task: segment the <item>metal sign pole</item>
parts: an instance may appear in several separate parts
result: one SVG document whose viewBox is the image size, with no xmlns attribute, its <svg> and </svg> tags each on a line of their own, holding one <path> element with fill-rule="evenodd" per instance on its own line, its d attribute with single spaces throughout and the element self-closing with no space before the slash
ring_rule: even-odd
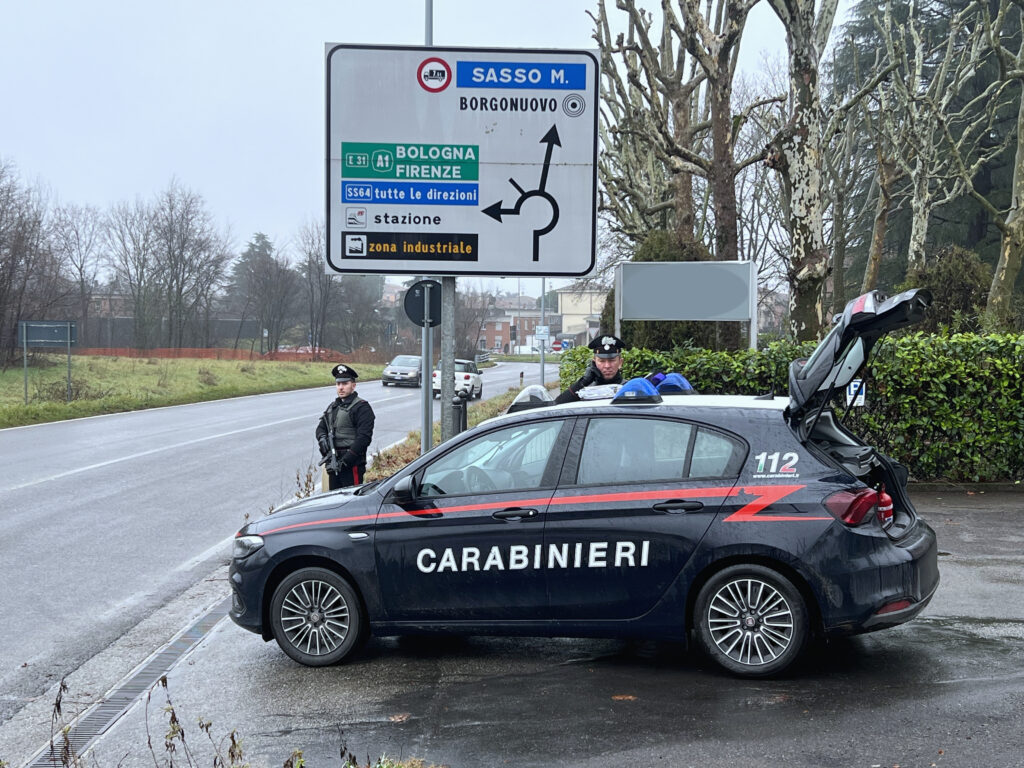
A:
<svg viewBox="0 0 1024 768">
<path fill-rule="evenodd" d="M 543 387 L 546 384 L 545 371 L 545 349 L 550 340 L 550 333 L 546 339 L 539 340 L 540 354 L 540 382 Z M 541 325 L 547 327 L 545 308 L 545 303 L 546 277 L 541 277 Z"/>
<path fill-rule="evenodd" d="M 421 455 L 429 451 L 432 446 L 432 373 L 433 367 L 431 359 L 432 355 L 432 321 L 430 308 L 431 304 L 431 288 L 429 284 L 424 288 L 424 318 L 421 342 L 421 362 L 422 366 L 421 381 L 422 393 Z M 432 46 L 432 0 L 425 0 L 425 46 Z"/>
<path fill-rule="evenodd" d="M 431 291 L 431 286 L 425 283 L 424 288 L 423 332 L 422 337 L 421 362 L 422 413 L 421 436 L 421 455 L 429 451 L 432 446 L 432 392 L 431 381 L 432 365 L 431 361 L 432 343 Z"/>
<path fill-rule="evenodd" d="M 441 357 L 439 366 L 440 376 L 440 393 L 441 439 L 443 443 L 459 432 L 454 423 L 453 399 L 455 394 L 454 377 L 455 331 L 454 313 L 455 309 L 456 281 L 455 276 L 442 276 L 441 281 Z M 468 401 L 463 404 L 464 409 L 468 409 Z"/>
<path fill-rule="evenodd" d="M 70 403 L 72 395 L 71 378 L 71 323 L 70 321 L 66 323 L 67 343 L 67 402 Z"/>
<path fill-rule="evenodd" d="M 24 404 L 28 406 L 27 360 L 27 340 L 28 328 L 23 326 L 23 334 L 22 338 L 23 344 L 23 360 L 24 382 Z"/>
<path fill-rule="evenodd" d="M 749 348 L 755 352 L 758 347 L 758 315 L 757 298 L 758 294 L 757 279 L 757 268 L 755 259 L 750 259 L 750 319 Z"/>
</svg>

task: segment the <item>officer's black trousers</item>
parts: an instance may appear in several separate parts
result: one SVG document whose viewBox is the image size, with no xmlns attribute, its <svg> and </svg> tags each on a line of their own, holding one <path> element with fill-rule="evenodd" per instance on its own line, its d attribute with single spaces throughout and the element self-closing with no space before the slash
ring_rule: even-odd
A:
<svg viewBox="0 0 1024 768">
<path fill-rule="evenodd" d="M 365 476 L 366 464 L 341 468 L 338 474 L 328 472 L 329 486 L 329 490 L 354 486 L 362 483 Z"/>
</svg>

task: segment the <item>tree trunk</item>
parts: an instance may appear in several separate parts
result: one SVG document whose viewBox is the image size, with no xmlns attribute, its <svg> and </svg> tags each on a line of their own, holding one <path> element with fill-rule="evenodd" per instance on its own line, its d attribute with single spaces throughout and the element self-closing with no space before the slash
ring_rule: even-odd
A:
<svg viewBox="0 0 1024 768">
<path fill-rule="evenodd" d="M 892 159 L 880 156 L 877 175 L 879 190 L 868 257 L 861 287 L 861 293 L 866 293 L 876 288 L 880 269 L 880 265 L 887 227 L 888 214 L 891 207 L 891 189 L 895 175 L 895 167 Z"/>
<path fill-rule="evenodd" d="M 1014 163 L 1011 206 L 1003 228 L 1000 256 L 994 272 L 984 315 L 984 324 L 989 331 L 1009 330 L 1011 322 L 1013 289 L 1022 265 L 1022 254 L 1024 250 L 1024 212 L 1021 207 L 1024 202 L 1024 97 L 1021 97 L 1018 110 L 1017 127 L 1017 145 Z"/>
<path fill-rule="evenodd" d="M 688 246 L 694 242 L 695 220 L 695 212 L 693 196 L 693 175 L 685 171 L 675 174 L 673 182 L 674 196 L 674 233 L 676 241 L 681 247 Z M 674 138 L 678 141 L 690 138 L 690 99 L 676 98 L 672 105 Z"/>
<path fill-rule="evenodd" d="M 712 155 L 711 179 L 714 217 L 715 221 L 715 259 L 722 261 L 735 261 L 739 259 L 738 244 L 737 208 L 732 139 L 731 82 L 723 82 L 715 85 L 708 90 L 711 107 Z"/>
<path fill-rule="evenodd" d="M 795 105 L 790 125 L 780 138 L 779 147 L 785 176 L 784 191 L 789 200 L 789 228 L 792 244 L 792 250 L 788 272 L 791 286 L 790 309 L 791 332 L 798 341 L 817 339 L 824 324 L 822 289 L 827 274 L 829 261 L 824 243 L 821 171 L 821 144 L 819 126 L 820 101 L 817 68 L 811 51 L 795 50 L 790 53 L 790 79 Z"/>
<path fill-rule="evenodd" d="M 833 287 L 832 306 L 833 315 L 843 311 L 846 303 L 845 272 L 846 232 L 847 226 L 846 197 L 843 179 L 836 178 L 834 183 L 833 218 L 833 249 L 832 282 Z"/>
<path fill-rule="evenodd" d="M 926 244 L 931 204 L 928 171 L 932 164 L 930 160 L 919 157 L 914 169 L 913 192 L 911 203 L 912 215 L 910 239 L 908 253 L 908 272 L 919 269 L 925 265 L 926 257 Z"/>
</svg>

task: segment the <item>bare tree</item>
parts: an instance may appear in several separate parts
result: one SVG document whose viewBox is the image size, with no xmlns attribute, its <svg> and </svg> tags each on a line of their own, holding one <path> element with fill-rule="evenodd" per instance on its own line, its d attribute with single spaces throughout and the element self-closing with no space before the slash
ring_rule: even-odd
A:
<svg viewBox="0 0 1024 768">
<path fill-rule="evenodd" d="M 768 0 L 786 30 L 789 68 L 791 108 L 789 122 L 773 141 L 769 151 L 768 164 L 781 174 L 789 211 L 788 227 L 792 241 L 792 251 L 789 264 L 790 300 L 790 321 L 794 336 L 799 340 L 815 339 L 823 326 L 824 318 L 822 289 L 830 265 L 824 243 L 822 181 L 821 177 L 823 132 L 819 82 L 819 65 L 832 27 L 838 0 L 824 0 L 816 15 L 814 0 Z"/>
<path fill-rule="evenodd" d="M 471 360 L 477 352 L 478 346 L 489 311 L 494 299 L 492 294 L 487 291 L 465 287 L 457 292 L 455 314 L 455 356 Z"/>
<path fill-rule="evenodd" d="M 707 126 L 699 123 L 697 91 L 706 76 L 672 36 L 670 24 L 664 22 L 659 39 L 651 41 L 652 16 L 631 1 L 617 0 L 616 7 L 627 14 L 627 33 L 613 38 L 604 0 L 599 0 L 594 36 L 602 52 L 602 96 L 600 130 L 603 147 L 598 168 L 601 185 L 600 210 L 609 215 L 611 230 L 639 243 L 653 229 L 671 229 L 682 247 L 695 243 L 695 214 L 692 183 L 694 174 L 706 174 L 708 162 L 699 152 L 700 134 L 706 134 Z"/>
<path fill-rule="evenodd" d="M 50 313 L 62 307 L 72 288 L 61 270 L 61 260 L 54 254 L 50 238 L 50 208 L 44 191 L 22 186 L 11 166 L 0 162 L 0 367 L 6 368 L 16 347 L 17 321 L 35 319 L 53 319 Z"/>
<path fill-rule="evenodd" d="M 337 295 L 336 276 L 327 273 L 325 266 L 326 261 L 325 224 L 321 221 L 309 221 L 300 230 L 298 236 L 298 246 L 300 253 L 299 271 L 303 279 L 303 288 L 307 304 L 309 335 L 310 342 L 315 358 L 319 360 L 319 351 L 323 348 L 328 320 Z"/>
<path fill-rule="evenodd" d="M 826 232 L 827 242 L 831 243 L 832 259 L 832 314 L 841 312 L 847 303 L 846 286 L 846 259 L 847 249 L 864 213 L 855 209 L 853 199 L 856 189 L 867 173 L 865 153 L 857 151 L 863 123 L 851 118 L 846 123 L 836 140 L 824 155 L 831 215 L 825 224 L 831 226 Z"/>
<path fill-rule="evenodd" d="M 131 203 L 120 203 L 113 206 L 107 214 L 104 237 L 107 254 L 116 285 L 131 298 L 133 317 L 133 346 L 138 349 L 149 349 L 157 346 L 163 310 L 162 304 L 161 267 L 158 257 L 157 239 L 152 208 L 139 199 Z"/>
<path fill-rule="evenodd" d="M 941 40 L 931 41 L 922 27 L 919 5 L 911 3 L 906 22 L 894 22 L 892 2 L 887 2 L 881 16 L 875 13 L 874 22 L 884 42 L 887 58 L 899 65 L 888 85 L 878 88 L 878 124 L 894 150 L 891 155 L 892 173 L 898 171 L 910 181 L 911 227 L 907 269 L 920 269 L 925 262 L 928 227 L 933 209 L 962 196 L 967 182 L 955 171 L 953 154 L 944 150 L 940 120 L 954 127 L 958 156 L 987 163 L 1003 146 L 984 148 L 981 143 L 991 129 L 999 92 L 1007 84 L 997 80 L 989 83 L 978 95 L 965 104 L 957 105 L 966 88 L 975 78 L 984 59 L 986 45 L 980 10 L 973 3 L 953 14 Z"/>
<path fill-rule="evenodd" d="M 835 16 L 838 0 L 822 0 L 819 8 L 815 0 L 768 0 L 786 30 L 790 93 L 790 110 L 788 122 L 773 139 L 767 153 L 767 163 L 781 175 L 787 214 L 787 224 L 792 242 L 788 271 L 790 290 L 790 326 L 795 339 L 803 341 L 818 338 L 824 325 L 824 285 L 830 266 L 824 239 L 824 213 L 827 203 L 823 190 L 823 152 L 845 123 L 851 110 L 897 66 L 892 63 L 878 69 L 843 104 L 835 106 L 826 117 L 822 110 L 819 69 Z"/>
<path fill-rule="evenodd" d="M 377 343 L 382 336 L 383 325 L 385 321 L 380 311 L 385 277 L 381 275 L 361 275 L 349 274 L 340 277 L 340 293 L 337 303 L 337 311 L 330 319 L 328 325 L 328 336 L 338 340 L 341 351 L 348 352 L 364 346 Z"/>
<path fill-rule="evenodd" d="M 100 267 L 103 235 L 103 217 L 99 210 L 91 206 L 72 205 L 61 206 L 56 210 L 53 231 L 54 247 L 77 285 L 78 293 L 78 336 L 80 343 L 91 343 L 88 320 L 90 303 Z"/>
<path fill-rule="evenodd" d="M 757 0 L 716 0 L 702 4 L 700 0 L 678 0 L 679 16 L 669 0 L 661 2 L 661 30 L 656 39 L 652 34 L 653 16 L 637 6 L 636 0 L 617 0 L 616 7 L 625 13 L 628 32 L 613 39 L 603 0 L 595 19 L 595 36 L 603 52 L 601 131 L 605 148 L 599 168 L 602 185 L 602 210 L 610 215 L 612 229 L 639 243 L 652 229 L 672 230 L 684 259 L 739 259 L 738 206 L 735 186 L 738 173 L 763 158 L 763 145 L 742 159 L 736 159 L 737 138 L 752 111 L 780 96 L 733 111 L 733 84 L 740 40 L 748 12 Z M 695 182 L 701 179 L 711 205 L 695 201 Z"/>
<path fill-rule="evenodd" d="M 185 347 L 185 331 L 204 311 L 203 305 L 213 290 L 222 281 L 229 256 L 225 240 L 217 231 L 212 217 L 200 195 L 172 181 L 166 190 L 159 195 L 153 209 L 153 224 L 168 317 L 166 341 L 170 347 Z"/>
<path fill-rule="evenodd" d="M 1024 97 L 1017 95 L 1018 109 L 1015 134 L 1016 146 L 1009 210 L 1005 213 L 999 210 L 975 184 L 977 170 L 981 164 L 980 160 L 971 161 L 961 155 L 955 128 L 945 119 L 940 119 L 946 150 L 952 153 L 957 171 L 965 182 L 970 193 L 988 213 L 1001 234 L 1000 255 L 994 271 L 983 318 L 987 328 L 994 330 L 1007 329 L 1011 324 L 1013 288 L 1021 267 L 1024 254 Z M 1019 84 L 1024 88 L 1024 0 L 1000 0 L 996 16 L 992 18 L 988 4 L 981 3 L 983 29 L 989 48 L 995 53 L 999 68 L 999 80 L 1006 84 Z"/>
</svg>

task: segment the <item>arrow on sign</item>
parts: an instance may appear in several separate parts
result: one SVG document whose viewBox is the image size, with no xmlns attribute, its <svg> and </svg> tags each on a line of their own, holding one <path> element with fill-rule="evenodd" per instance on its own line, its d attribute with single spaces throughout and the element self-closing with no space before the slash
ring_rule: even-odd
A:
<svg viewBox="0 0 1024 768">
<path fill-rule="evenodd" d="M 519 215 L 523 204 L 532 197 L 540 197 L 546 200 L 552 207 L 552 214 L 550 222 L 544 227 L 533 231 L 533 261 L 539 261 L 539 241 L 541 236 L 553 230 L 559 220 L 559 210 L 557 202 L 545 189 L 554 146 L 561 146 L 556 124 L 554 124 L 539 142 L 547 145 L 539 185 L 537 189 L 526 191 L 513 179 L 509 179 L 510 183 L 519 191 L 520 195 L 512 208 L 504 208 L 502 199 L 486 208 L 482 212 L 503 224 L 502 215 Z"/>
</svg>

